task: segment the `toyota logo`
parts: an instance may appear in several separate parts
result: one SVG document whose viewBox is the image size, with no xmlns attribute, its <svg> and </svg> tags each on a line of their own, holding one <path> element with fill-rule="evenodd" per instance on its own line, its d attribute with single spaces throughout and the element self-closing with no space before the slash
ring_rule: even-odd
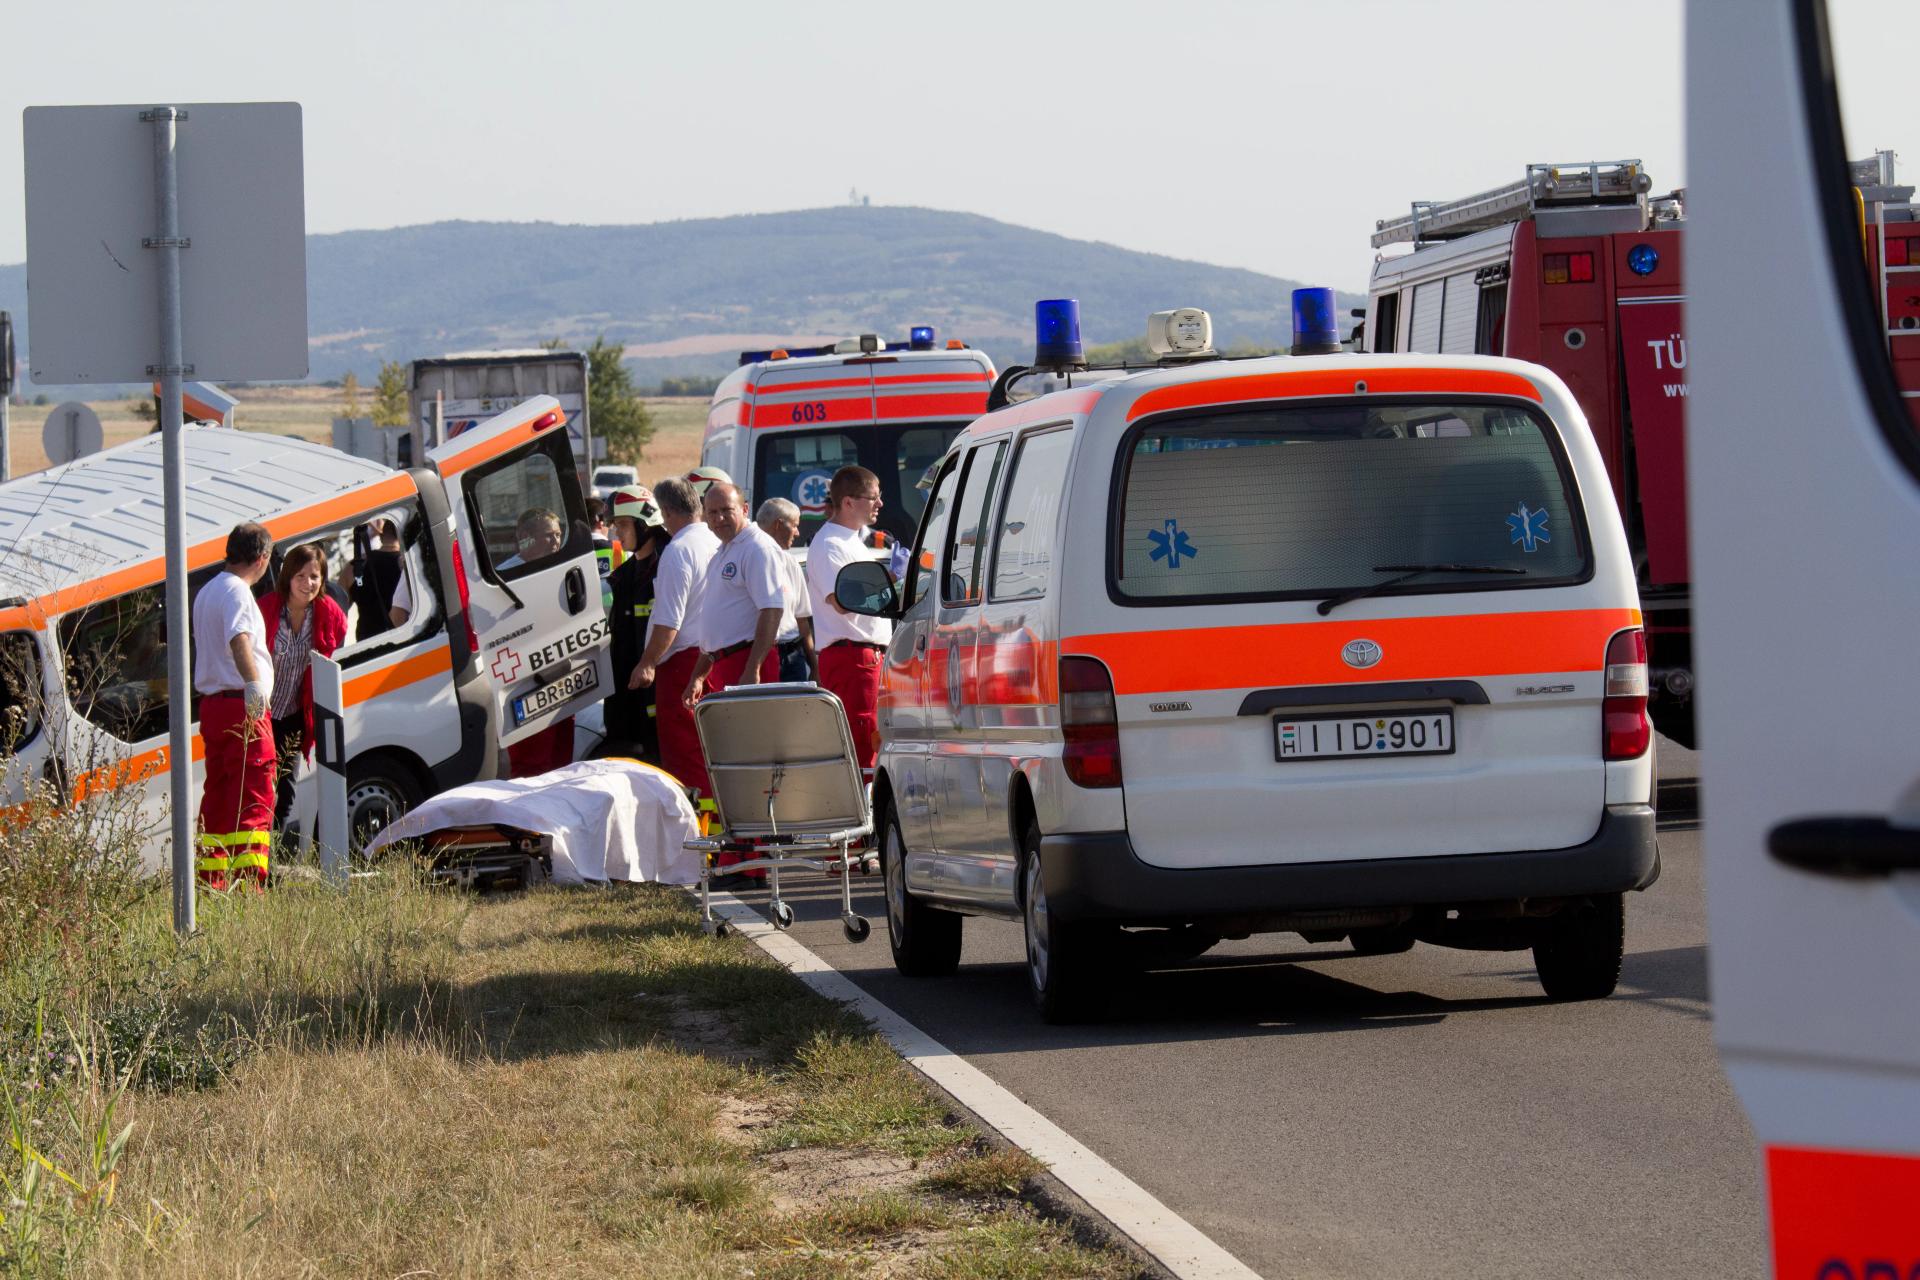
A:
<svg viewBox="0 0 1920 1280">
<path fill-rule="evenodd" d="M 1373 667 L 1381 661 L 1383 654 L 1380 644 L 1368 639 L 1355 639 L 1343 646 L 1341 653 L 1343 660 L 1352 667 L 1362 669 Z"/>
</svg>

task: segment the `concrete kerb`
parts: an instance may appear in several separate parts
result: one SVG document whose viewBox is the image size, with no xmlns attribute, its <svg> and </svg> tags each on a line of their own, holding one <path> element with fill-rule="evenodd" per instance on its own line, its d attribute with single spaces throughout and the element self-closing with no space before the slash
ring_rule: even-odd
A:
<svg viewBox="0 0 1920 1280">
<path fill-rule="evenodd" d="M 734 895 L 716 892 L 711 899 L 714 912 L 822 996 L 848 1005 L 870 1021 L 912 1068 L 977 1128 L 1027 1152 L 1047 1166 L 1048 1206 L 1147 1263 L 1149 1273 L 1178 1280 L 1258 1280 L 1257 1274 L 1106 1161 L 963 1058 L 889 1008 L 793 938 L 777 929 Z"/>
</svg>

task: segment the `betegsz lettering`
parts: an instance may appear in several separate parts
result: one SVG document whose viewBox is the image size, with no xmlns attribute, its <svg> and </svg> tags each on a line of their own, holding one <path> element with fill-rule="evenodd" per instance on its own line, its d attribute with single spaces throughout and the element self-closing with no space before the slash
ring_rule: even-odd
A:
<svg viewBox="0 0 1920 1280">
<path fill-rule="evenodd" d="M 607 636 L 609 625 L 605 618 L 601 619 L 530 654 L 528 659 L 530 670 L 536 672 L 553 663 L 590 647 Z"/>
</svg>

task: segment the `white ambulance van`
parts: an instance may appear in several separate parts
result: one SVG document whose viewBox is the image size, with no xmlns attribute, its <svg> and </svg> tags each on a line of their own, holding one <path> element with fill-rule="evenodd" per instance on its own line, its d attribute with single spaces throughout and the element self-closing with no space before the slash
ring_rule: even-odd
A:
<svg viewBox="0 0 1920 1280">
<path fill-rule="evenodd" d="M 1723 1064 L 1749 1118 L 1764 1176 L 1773 1275 L 1786 1280 L 1911 1280 L 1920 1274 L 1920 743 L 1920 681 L 1911 662 L 1920 625 L 1920 440 L 1911 411 L 1920 398 L 1901 366 L 1920 357 L 1920 320 L 1900 315 L 1920 304 L 1920 228 L 1892 220 L 1920 215 L 1912 202 L 1872 209 L 1851 190 L 1848 155 L 1900 140 L 1862 122 L 1842 113 L 1905 101 L 1903 82 L 1875 88 L 1890 32 L 1911 37 L 1911 11 L 1805 0 L 1768 5 L 1689 0 L 1686 35 L 1690 199 L 1699 216 L 1690 232 L 1688 326 L 1693 346 L 1686 465 L 1702 685 L 1703 826 L 1713 1028 Z"/>
<path fill-rule="evenodd" d="M 1427 942 L 1476 949 L 1531 949 L 1548 995 L 1577 1000 L 1610 994 L 1622 963 L 1624 896 L 1658 876 L 1644 645 L 1631 561 L 1601 459 L 1575 401 L 1551 371 L 1507 359 L 1388 355 L 1211 359 L 1204 312 L 1158 328 L 1163 367 L 1077 372 L 1078 350 L 1044 352 L 1054 371 L 1024 378 L 1061 388 L 1021 402 L 1016 369 L 1001 379 L 1015 399 L 969 426 L 939 463 L 903 584 L 874 562 L 846 567 L 836 597 L 855 609 L 898 619 L 883 671 L 875 797 L 894 960 L 908 974 L 949 973 L 959 960 L 962 917 L 976 914 L 1024 920 L 1031 991 L 1046 1018 L 1074 1017 L 1123 928 L 1166 930 L 1159 943 L 1196 953 L 1223 938 L 1280 930 L 1380 953 Z M 1339 350 L 1329 293 L 1320 290 L 1321 327 L 1295 350 Z"/>
<path fill-rule="evenodd" d="M 432 451 L 428 467 L 405 472 L 288 437 L 206 427 L 185 430 L 190 591 L 219 573 L 228 529 L 245 520 L 261 521 L 275 537 L 276 556 L 298 543 L 321 542 L 337 582 L 344 564 L 365 576 L 371 523 L 391 520 L 402 540 L 400 599 L 412 602 L 401 623 L 363 627 L 356 603 L 341 650 L 350 819 L 360 837 L 369 835 L 430 793 L 502 772 L 507 745 L 541 731 L 603 696 L 609 680 L 606 633 L 585 509 L 558 405 L 536 398 Z M 168 698 L 160 439 L 156 434 L 0 486 L 0 724 L 6 731 L 0 801 L 18 804 L 39 780 L 77 798 L 130 788 L 153 831 L 152 869 L 165 868 Z M 521 516 L 547 510 L 560 518 L 563 535 L 556 547 L 521 545 Z M 302 831 L 311 833 L 315 787 L 302 785 L 294 812 Z M 196 789 L 203 745 L 195 735 Z"/>
<path fill-rule="evenodd" d="M 743 352 L 740 366 L 723 380 L 712 395 L 700 463 L 720 467 L 747 488 L 752 508 L 775 496 L 793 501 L 801 512 L 800 548 L 806 545 L 827 515 L 827 487 L 835 470 L 847 465 L 865 465 L 880 478 L 883 506 L 876 528 L 889 543 L 912 537 L 926 492 L 916 487 L 928 466 L 942 456 L 957 431 L 982 413 L 996 372 L 990 357 L 953 339 L 941 345 L 932 326 L 915 326 L 906 342 L 885 342 L 871 333 L 826 346 Z"/>
</svg>

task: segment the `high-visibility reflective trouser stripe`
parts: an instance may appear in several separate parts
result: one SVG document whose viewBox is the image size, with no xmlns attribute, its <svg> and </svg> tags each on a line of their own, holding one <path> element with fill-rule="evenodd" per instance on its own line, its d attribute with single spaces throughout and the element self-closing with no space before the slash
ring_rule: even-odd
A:
<svg viewBox="0 0 1920 1280">
<path fill-rule="evenodd" d="M 199 814 L 199 847 L 207 864 L 199 874 L 210 887 L 227 888 L 233 879 L 246 878 L 265 885 L 274 803 L 275 744 L 267 716 L 248 717 L 243 699 L 234 693 L 209 694 L 201 701 L 201 731 L 206 750 L 206 774 Z"/>
<path fill-rule="evenodd" d="M 200 853 L 196 861 L 196 870 L 211 887 L 224 888 L 229 874 L 250 873 L 251 877 L 264 882 L 268 871 L 271 833 L 263 830 L 220 834 L 201 834 L 198 838 Z"/>
</svg>

